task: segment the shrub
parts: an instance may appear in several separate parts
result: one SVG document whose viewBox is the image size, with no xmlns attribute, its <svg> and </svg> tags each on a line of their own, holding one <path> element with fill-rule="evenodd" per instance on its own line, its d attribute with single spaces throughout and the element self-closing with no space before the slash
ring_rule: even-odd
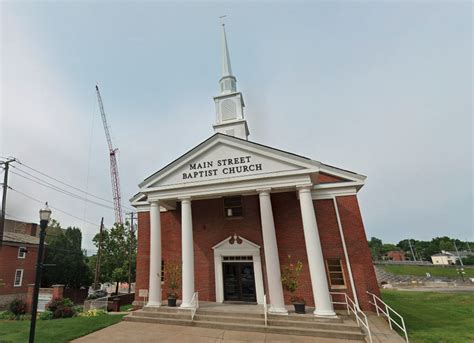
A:
<svg viewBox="0 0 474 343">
<path fill-rule="evenodd" d="M 26 303 L 21 299 L 14 299 L 9 305 L 9 310 L 18 317 L 19 316 L 26 313 Z"/>
<path fill-rule="evenodd" d="M 27 321 L 31 320 L 31 314 L 21 314 L 23 315 L 19 315 L 17 318 L 17 320 L 21 320 L 19 321 L 25 320 L 29 320 Z"/>
<path fill-rule="evenodd" d="M 75 315 L 79 315 L 78 314 L 83 312 L 83 306 L 79 305 L 75 305 L 77 306 L 73 306 L 73 308 L 72 308 L 75 314 Z"/>
<path fill-rule="evenodd" d="M 93 317 L 105 315 L 108 313 L 106 311 L 102 310 L 92 309 L 94 310 L 89 310 L 85 312 L 79 313 L 78 316 L 85 317 Z"/>
<path fill-rule="evenodd" d="M 13 313 L 10 311 L 2 311 L 4 312 L 0 312 L 0 320 L 12 320 L 16 319 L 17 316 Z"/>
<path fill-rule="evenodd" d="M 73 316 L 74 316 L 73 303 L 70 299 L 66 298 L 53 298 L 47 305 L 47 309 L 53 313 L 53 319 L 62 318 L 69 318 Z"/>
<path fill-rule="evenodd" d="M 291 257 L 292 256 L 288 255 L 288 263 L 284 265 L 281 271 L 281 277 L 282 285 L 284 290 L 290 292 L 291 296 L 291 303 L 305 303 L 305 300 L 301 297 L 295 296 L 294 294 L 299 287 L 299 279 L 303 266 L 302 261 L 297 261 L 295 265 L 291 261 Z"/>
<path fill-rule="evenodd" d="M 181 276 L 182 272 L 181 267 L 181 262 L 173 261 L 168 261 L 165 265 L 165 279 L 168 284 L 169 291 L 168 294 L 168 298 L 178 298 L 177 290 L 181 284 Z"/>
<path fill-rule="evenodd" d="M 52 320 L 53 318 L 53 312 L 47 310 L 43 312 L 39 315 L 39 319 L 44 320 Z"/>
</svg>

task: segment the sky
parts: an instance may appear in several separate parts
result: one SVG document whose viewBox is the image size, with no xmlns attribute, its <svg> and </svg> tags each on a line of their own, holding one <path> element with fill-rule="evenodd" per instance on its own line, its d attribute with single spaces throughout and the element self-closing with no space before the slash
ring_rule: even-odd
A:
<svg viewBox="0 0 474 343">
<path fill-rule="evenodd" d="M 102 203 L 105 207 L 66 195 L 25 179 L 25 171 L 46 181 L 57 184 L 29 167 L 104 199 L 112 199 L 108 151 L 95 92 L 95 83 L 100 86 L 114 144 L 118 147 L 121 191 L 125 207 L 142 180 L 213 134 L 215 111 L 212 97 L 217 95 L 220 69 L 220 16 L 225 14 L 232 68 L 244 97 L 251 140 L 366 175 L 367 179 L 358 196 L 368 238 L 374 236 L 395 243 L 406 238 L 425 239 L 445 235 L 473 241 L 473 201 L 472 4 L 466 1 L 335 2 L 111 2 L 107 1 L 21 2 L 2 1 L 1 7 L 0 157 L 15 156 L 21 163 L 10 170 L 6 217 L 36 222 L 41 202 L 48 200 L 53 209 L 53 216 L 64 226 L 77 226 L 83 229 L 83 247 L 94 251 L 91 239 L 98 231 L 101 216 L 109 226 L 115 220 L 111 204 L 82 193 L 82 197 Z"/>
</svg>

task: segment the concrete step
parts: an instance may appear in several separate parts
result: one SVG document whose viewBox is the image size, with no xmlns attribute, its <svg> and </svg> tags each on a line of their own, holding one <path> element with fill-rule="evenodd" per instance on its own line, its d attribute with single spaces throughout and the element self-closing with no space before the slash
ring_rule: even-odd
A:
<svg viewBox="0 0 474 343">
<path fill-rule="evenodd" d="M 330 323 L 318 322 L 300 321 L 279 319 L 275 320 L 271 319 L 272 320 L 268 320 L 268 325 L 272 326 L 291 327 L 306 329 L 313 329 L 336 330 L 340 330 L 354 332 L 361 332 L 361 330 L 355 323 L 349 322 L 341 324 L 342 323 Z"/>
<path fill-rule="evenodd" d="M 257 332 L 305 336 L 331 338 L 343 339 L 359 341 L 365 341 L 365 335 L 360 331 L 346 331 L 344 326 L 341 325 L 333 330 L 314 328 L 297 328 L 289 326 L 264 326 L 264 324 L 248 324 L 236 322 L 205 321 L 201 320 L 181 319 L 150 316 L 143 316 L 135 314 L 126 316 L 123 320 L 136 322 L 157 323 L 171 325 L 181 325 L 228 330 L 250 331 Z"/>
<path fill-rule="evenodd" d="M 316 322 L 339 323 L 343 323 L 343 318 L 339 316 L 340 317 L 334 318 L 324 318 L 316 317 L 312 315 L 308 311 L 308 315 L 303 315 L 292 313 L 287 314 L 289 315 L 280 315 L 268 314 L 268 320 L 272 319 L 291 318 L 295 320 L 301 321 Z M 264 319 L 263 310 L 261 313 L 257 312 L 241 312 L 243 313 L 224 311 L 210 310 L 199 308 L 196 313 L 200 315 L 212 315 L 224 317 L 228 316 L 233 317 L 253 318 L 257 318 Z"/>
<path fill-rule="evenodd" d="M 149 311 L 132 311 L 130 315 L 137 316 L 155 318 L 163 318 L 184 319 L 191 319 L 191 315 L 190 311 L 184 311 L 186 312 L 181 311 L 177 312 L 169 312 Z"/>
<path fill-rule="evenodd" d="M 268 320 L 281 320 L 281 319 L 298 321 L 298 322 L 321 323 L 343 323 L 348 317 L 344 315 L 340 315 L 336 318 L 324 318 L 316 317 L 309 313 L 306 315 L 291 313 L 287 314 L 289 315 L 276 315 L 268 314 Z M 196 316 L 215 316 L 224 318 L 229 317 L 245 319 L 257 319 L 264 320 L 264 314 L 256 312 L 235 312 L 211 310 L 199 308 L 196 313 Z M 146 307 L 139 311 L 135 311 L 135 313 L 142 313 L 168 316 L 169 315 L 175 318 L 179 318 L 181 317 L 185 318 L 190 316 L 190 310 L 186 309 L 172 308 L 167 307 L 151 308 Z"/>
</svg>

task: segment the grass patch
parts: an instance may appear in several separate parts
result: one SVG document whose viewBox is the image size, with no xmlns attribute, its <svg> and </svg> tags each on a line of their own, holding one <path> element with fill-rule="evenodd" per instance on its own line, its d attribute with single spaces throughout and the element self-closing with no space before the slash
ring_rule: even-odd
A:
<svg viewBox="0 0 474 343">
<path fill-rule="evenodd" d="M 384 265 L 383 267 L 385 271 L 393 274 L 400 275 L 426 276 L 426 273 L 429 273 L 433 276 L 457 278 L 460 277 L 458 273 L 454 267 L 442 267 L 438 266 L 434 267 L 419 266 L 405 265 Z M 474 277 L 474 268 L 464 268 L 465 273 L 464 276 L 466 278 L 470 277 Z"/>
<path fill-rule="evenodd" d="M 124 305 L 120 306 L 120 310 L 121 312 L 125 312 L 132 308 L 133 307 L 132 304 L 127 304 L 129 305 Z"/>
<path fill-rule="evenodd" d="M 38 320 L 36 326 L 35 342 L 68 342 L 73 339 L 78 338 L 98 330 L 122 321 L 123 315 L 104 315 L 96 317 L 76 317 L 63 319 L 47 320 Z M 0 340 L 1 343 L 19 342 L 23 343 L 28 341 L 30 324 L 30 321 L 12 321 L 0 320 L 0 331 L 1 335 Z"/>
<path fill-rule="evenodd" d="M 382 290 L 382 299 L 404 317 L 408 332 L 410 341 L 414 343 L 418 342 L 429 343 L 453 343 L 474 342 L 474 294 L 464 293 L 409 292 L 405 291 Z"/>
</svg>

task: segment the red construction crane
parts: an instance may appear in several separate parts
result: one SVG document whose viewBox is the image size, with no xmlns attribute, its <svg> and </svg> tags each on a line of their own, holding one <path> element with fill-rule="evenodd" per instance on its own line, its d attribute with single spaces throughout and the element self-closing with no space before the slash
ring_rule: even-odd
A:
<svg viewBox="0 0 474 343">
<path fill-rule="evenodd" d="M 101 113 L 102 120 L 109 149 L 110 163 L 111 183 L 112 181 L 113 198 L 115 215 L 115 222 L 122 224 L 123 222 L 122 217 L 121 195 L 120 188 L 119 175 L 116 154 L 118 149 L 113 147 L 111 138 L 108 127 L 102 99 L 99 90 L 98 85 L 96 85 L 96 91 Z"/>
</svg>

